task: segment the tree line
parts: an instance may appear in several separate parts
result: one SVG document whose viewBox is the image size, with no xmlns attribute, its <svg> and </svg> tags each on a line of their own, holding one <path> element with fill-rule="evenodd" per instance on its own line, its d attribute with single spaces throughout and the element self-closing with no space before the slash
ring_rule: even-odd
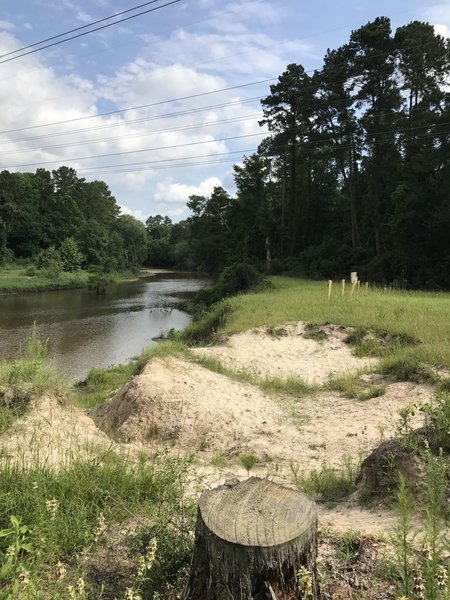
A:
<svg viewBox="0 0 450 600">
<path fill-rule="evenodd" d="M 0 172 L 0 262 L 7 262 L 13 259 L 22 258 L 34 260 L 38 268 L 72 271 L 82 266 L 95 268 L 109 272 L 140 267 L 147 260 L 148 236 L 144 224 L 131 216 L 120 214 L 120 208 L 104 181 L 87 182 L 78 177 L 74 169 L 63 166 L 51 172 L 44 169 L 37 169 L 36 173 L 13 173 L 6 171 Z"/>
<path fill-rule="evenodd" d="M 230 265 L 247 263 L 269 273 L 293 272 L 309 277 L 340 277 L 356 270 L 366 280 L 388 283 L 399 280 L 414 288 L 450 289 L 450 94 L 447 87 L 450 65 L 450 41 L 436 34 L 431 24 L 415 21 L 392 31 L 390 20 L 382 16 L 352 32 L 347 43 L 325 54 L 322 68 L 309 74 L 300 64 L 289 64 L 262 101 L 263 117 L 260 122 L 269 132 L 256 151 L 234 167 L 235 197 L 218 186 L 210 196 L 192 196 L 186 201 L 191 216 L 176 224 L 164 215 L 151 215 L 144 224 L 130 216 L 123 215 L 104 181 L 87 182 L 66 166 L 50 172 L 42 168 L 33 173 L 0 172 L 0 262 L 19 257 L 34 259 L 40 267 L 56 262 L 65 269 L 80 265 L 116 270 L 147 264 L 165 267 L 177 266 L 217 273 Z"/>
<path fill-rule="evenodd" d="M 327 50 L 321 70 L 309 73 L 299 64 L 289 64 L 262 101 L 263 117 L 260 123 L 268 128 L 269 133 L 256 152 L 233 168 L 237 192 L 233 199 L 223 188 L 216 188 L 210 197 L 192 196 L 187 203 L 193 215 L 181 223 L 174 224 L 165 216 L 150 217 L 147 223 L 150 240 L 150 260 L 156 263 L 187 263 L 215 272 L 234 262 L 250 262 L 270 272 L 293 271 L 309 276 L 336 277 L 356 269 L 364 279 L 382 282 L 402 281 L 413 287 L 450 289 L 450 145 L 450 96 L 447 88 L 450 62 L 450 42 L 435 32 L 431 24 L 415 21 L 392 31 L 389 18 L 381 17 L 352 32 L 348 42 L 335 50 Z"/>
</svg>

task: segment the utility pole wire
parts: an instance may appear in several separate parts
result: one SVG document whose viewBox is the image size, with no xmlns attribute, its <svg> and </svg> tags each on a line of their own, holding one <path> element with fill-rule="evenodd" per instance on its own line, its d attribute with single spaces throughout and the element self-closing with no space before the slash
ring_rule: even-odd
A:
<svg viewBox="0 0 450 600">
<path fill-rule="evenodd" d="M 40 51 L 66 42 L 75 39 L 82 37 L 89 34 L 124 22 L 149 13 L 154 12 L 168 6 L 181 2 L 181 0 L 172 0 L 165 4 L 143 11 L 111 23 L 97 27 L 88 31 L 77 34 L 64 39 L 34 49 L 15 56 L 11 56 L 3 60 L 0 60 L 0 65 Z"/>
<path fill-rule="evenodd" d="M 93 26 L 111 19 L 115 19 L 123 15 L 134 11 L 149 5 L 162 1 L 163 0 L 152 0 L 145 3 L 123 11 L 116 13 L 115 14 L 92 22 L 76 28 L 67 31 L 60 34 L 55 35 L 42 40 L 17 49 L 4 54 L 0 55 L 0 59 L 2 59 L 13 54 L 16 54 L 23 51 L 45 43 L 76 32 Z"/>
</svg>

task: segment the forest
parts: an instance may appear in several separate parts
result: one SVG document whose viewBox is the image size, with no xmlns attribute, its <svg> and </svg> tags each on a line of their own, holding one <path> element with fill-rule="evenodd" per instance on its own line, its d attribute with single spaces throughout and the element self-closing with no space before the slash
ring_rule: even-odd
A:
<svg viewBox="0 0 450 600">
<path fill-rule="evenodd" d="M 0 173 L 0 261 L 23 257 L 45 262 L 53 252 L 67 253 L 66 245 L 76 263 L 112 270 L 145 264 L 164 267 L 175 266 L 217 273 L 233 263 L 248 263 L 268 273 L 292 272 L 307 277 L 340 277 L 356 270 L 364 280 L 410 288 L 450 289 L 450 95 L 448 88 L 450 41 L 437 34 L 431 24 L 415 21 L 392 31 L 390 19 L 382 16 L 352 32 L 347 43 L 325 54 L 322 68 L 310 74 L 299 64 L 289 64 L 262 102 L 263 117 L 259 125 L 267 127 L 268 133 L 256 152 L 234 166 L 235 196 L 218 186 L 210 196 L 192 196 L 186 201 L 191 216 L 176 224 L 164 215 L 150 215 L 145 225 L 128 215 L 122 215 L 105 182 L 80 180 L 73 169 L 63 166 L 51 173 L 41 168 L 34 173 Z"/>
</svg>

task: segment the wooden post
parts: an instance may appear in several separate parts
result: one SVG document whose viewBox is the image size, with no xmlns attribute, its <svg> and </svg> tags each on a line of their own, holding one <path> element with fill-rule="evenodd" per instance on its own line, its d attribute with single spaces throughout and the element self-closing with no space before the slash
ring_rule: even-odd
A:
<svg viewBox="0 0 450 600">
<path fill-rule="evenodd" d="M 328 280 L 328 300 L 331 300 L 332 292 L 333 281 L 332 280 Z"/>
<path fill-rule="evenodd" d="M 341 295 L 343 299 L 345 295 L 346 280 L 344 279 L 343 279 L 341 281 L 342 290 L 341 288 Z"/>
<path fill-rule="evenodd" d="M 201 495 L 199 502 L 194 550 L 189 578 L 182 596 L 182 600 L 268 600 L 290 598 L 306 600 L 318 600 L 319 592 L 316 567 L 317 547 L 317 511 L 314 502 L 301 492 L 278 485 L 266 479 L 253 477 L 240 483 L 234 480 Z M 297 578 L 300 569 L 302 577 Z"/>
</svg>

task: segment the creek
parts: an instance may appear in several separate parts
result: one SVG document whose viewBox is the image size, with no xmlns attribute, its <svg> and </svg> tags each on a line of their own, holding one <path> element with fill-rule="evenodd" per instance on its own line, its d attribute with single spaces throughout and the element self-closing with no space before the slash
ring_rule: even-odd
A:
<svg viewBox="0 0 450 600">
<path fill-rule="evenodd" d="M 176 273 L 162 273 L 155 275 L 141 277 L 134 281 L 128 281 L 108 285 L 104 294 L 98 294 L 85 288 L 35 293 L 0 295 L 0 359 L 18 357 L 35 321 L 40 339 L 48 339 L 49 360 L 72 382 L 83 380 L 92 367 L 107 367 L 124 362 L 141 353 L 143 349 L 156 343 L 155 339 L 173 329 L 182 329 L 190 323 L 191 316 L 177 307 L 181 297 L 185 298 L 207 285 L 210 281 L 194 274 Z"/>
</svg>

